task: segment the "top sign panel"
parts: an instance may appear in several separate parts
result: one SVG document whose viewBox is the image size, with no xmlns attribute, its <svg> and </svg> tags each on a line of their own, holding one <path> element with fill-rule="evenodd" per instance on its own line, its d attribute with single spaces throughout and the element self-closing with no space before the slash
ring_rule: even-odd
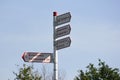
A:
<svg viewBox="0 0 120 80">
<path fill-rule="evenodd" d="M 63 14 L 56 17 L 55 26 L 57 26 L 65 23 L 70 22 L 71 18 L 71 16 L 70 12 Z"/>
</svg>

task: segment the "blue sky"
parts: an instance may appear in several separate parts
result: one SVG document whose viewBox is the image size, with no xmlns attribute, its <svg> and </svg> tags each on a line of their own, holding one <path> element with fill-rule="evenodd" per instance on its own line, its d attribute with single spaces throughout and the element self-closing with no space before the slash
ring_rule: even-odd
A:
<svg viewBox="0 0 120 80">
<path fill-rule="evenodd" d="M 9 80 L 7 79 L 13 80 L 15 77 L 12 72 L 14 71 L 18 71 L 18 68 L 14 65 L 16 64 L 21 66 L 25 63 L 22 59 L 21 57 L 22 53 L 26 51 L 45 52 L 53 52 L 53 45 L 52 41 L 53 33 L 53 11 L 57 11 L 59 15 L 68 12 L 70 12 L 72 16 L 70 24 L 72 29 L 71 30 L 70 36 L 72 40 L 71 46 L 69 48 L 63 49 L 58 51 L 59 59 L 59 69 L 64 71 L 66 74 L 65 80 L 73 80 L 76 74 L 77 76 L 77 71 L 81 69 L 86 70 L 86 66 L 90 63 L 94 63 L 96 66 L 98 62 L 98 59 L 102 59 L 104 61 L 109 65 L 112 67 L 120 68 L 120 30 L 120 1 L 118 0 L 0 0 L 0 56 L 1 54 L 0 63 L 0 76 L 1 74 L 0 80 Z M 39 63 L 34 63 L 35 68 L 39 70 L 43 64 Z M 53 64 L 45 64 L 50 71 L 54 70 L 53 69 Z M 25 64 L 29 64 L 31 63 L 27 63 Z"/>
</svg>

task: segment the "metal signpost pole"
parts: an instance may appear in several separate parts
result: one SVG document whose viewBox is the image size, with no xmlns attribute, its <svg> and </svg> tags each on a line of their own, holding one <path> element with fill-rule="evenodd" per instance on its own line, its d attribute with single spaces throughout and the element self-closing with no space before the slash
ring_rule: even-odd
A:
<svg viewBox="0 0 120 80">
<path fill-rule="evenodd" d="M 55 36 L 56 32 L 55 33 L 56 26 L 55 28 L 56 20 L 57 12 L 53 12 L 53 49 L 54 57 L 53 55 L 54 67 L 54 77 L 53 75 L 54 79 L 54 80 L 58 80 L 58 55 L 57 50 L 55 46 L 56 38 Z"/>
</svg>

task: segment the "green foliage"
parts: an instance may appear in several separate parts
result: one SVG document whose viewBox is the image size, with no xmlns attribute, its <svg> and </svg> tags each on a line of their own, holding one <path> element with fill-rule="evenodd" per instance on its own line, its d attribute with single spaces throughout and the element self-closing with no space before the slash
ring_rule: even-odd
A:
<svg viewBox="0 0 120 80">
<path fill-rule="evenodd" d="M 98 68 L 94 67 L 94 64 L 89 64 L 87 67 L 88 71 L 87 69 L 86 72 L 84 72 L 81 70 L 77 73 L 79 73 L 78 77 L 77 75 L 74 80 L 120 80 L 120 74 L 118 69 L 116 68 L 112 69 L 114 68 L 110 68 L 107 64 L 106 65 L 104 61 L 103 63 L 100 59 L 99 61 Z"/>
<path fill-rule="evenodd" d="M 41 80 L 41 76 L 39 75 L 38 71 L 34 71 L 33 73 L 33 66 L 28 66 L 24 64 L 23 63 L 23 68 L 21 68 L 19 69 L 19 73 L 18 74 L 14 72 L 13 72 L 16 76 L 17 77 L 13 80 Z"/>
</svg>

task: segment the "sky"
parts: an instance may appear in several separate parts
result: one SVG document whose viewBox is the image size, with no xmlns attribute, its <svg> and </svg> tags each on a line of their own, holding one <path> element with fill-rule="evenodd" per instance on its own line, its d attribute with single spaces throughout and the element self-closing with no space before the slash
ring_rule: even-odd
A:
<svg viewBox="0 0 120 80">
<path fill-rule="evenodd" d="M 15 76 L 12 72 L 18 72 L 18 67 L 15 66 L 18 65 L 22 67 L 23 64 L 31 65 L 31 63 L 25 63 L 21 57 L 24 51 L 33 52 L 46 52 L 52 53 L 53 51 L 53 12 L 55 11 L 59 14 L 57 15 L 63 14 L 67 12 L 70 12 L 72 17 L 71 16 L 71 20 L 69 23 L 71 27 L 71 32 L 69 36 L 70 36 L 72 42 L 71 43 L 70 47 L 64 49 L 58 50 L 58 60 L 59 70 L 64 72 L 65 74 L 65 80 L 73 80 L 74 78 L 78 73 L 77 71 L 83 69 L 81 70 L 86 70 L 86 66 L 90 63 L 92 63 L 96 65 L 96 67 L 98 63 L 98 59 L 100 59 L 113 68 L 118 68 L 120 69 L 120 31 L 120 0 L 0 0 L 0 56 L 1 54 L 0 63 L 0 80 L 8 80 L 8 79 L 12 80 L 16 77 Z M 35 63 L 33 64 L 35 68 L 36 69 L 40 71 L 43 64 L 47 67 L 50 72 L 53 72 L 53 64 L 51 63 L 46 64 L 40 63 Z"/>
</svg>

